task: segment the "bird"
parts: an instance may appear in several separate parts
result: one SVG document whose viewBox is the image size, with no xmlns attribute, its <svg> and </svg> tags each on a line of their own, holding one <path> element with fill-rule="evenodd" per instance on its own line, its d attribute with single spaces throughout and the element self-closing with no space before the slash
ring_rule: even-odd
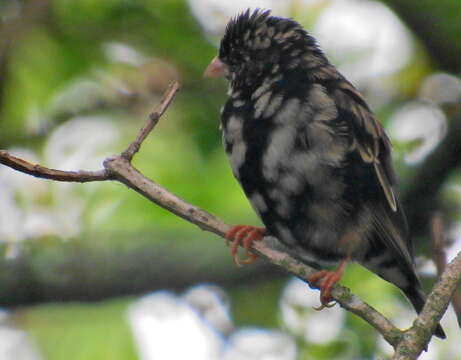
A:
<svg viewBox="0 0 461 360">
<path fill-rule="evenodd" d="M 268 235 L 274 236 L 300 261 L 318 270 L 306 280 L 320 290 L 321 308 L 332 306 L 332 289 L 342 276 L 347 264 L 354 261 L 401 289 L 419 314 L 425 303 L 425 297 L 415 268 L 412 242 L 403 208 L 396 194 L 397 180 L 392 161 L 392 145 L 389 137 L 362 95 L 330 62 L 314 37 L 295 20 L 271 15 L 271 10 L 249 9 L 230 19 L 221 40 L 218 54 L 205 69 L 204 76 L 212 78 L 225 77 L 229 83 L 228 97 L 221 111 L 220 125 L 224 147 L 233 173 L 265 228 L 246 225 L 233 226 L 225 235 L 231 242 L 231 253 L 235 262 L 241 263 L 236 252 L 241 244 L 247 251 L 248 257 L 243 263 L 255 262 L 256 256 L 249 251 L 253 243 Z M 447 337 L 439 324 L 433 334 L 441 338 Z"/>
</svg>

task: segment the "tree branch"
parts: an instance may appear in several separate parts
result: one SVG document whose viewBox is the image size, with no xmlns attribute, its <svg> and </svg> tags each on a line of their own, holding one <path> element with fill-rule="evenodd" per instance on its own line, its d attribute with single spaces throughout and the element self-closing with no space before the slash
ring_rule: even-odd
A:
<svg viewBox="0 0 461 360">
<path fill-rule="evenodd" d="M 161 207 L 190 222 L 198 226 L 203 230 L 212 232 L 222 237 L 231 228 L 212 215 L 201 209 L 188 203 L 171 193 L 143 175 L 129 163 L 130 162 L 121 156 L 117 156 L 109 159 L 106 159 L 104 163 L 105 168 L 119 181 L 155 203 Z"/>
<path fill-rule="evenodd" d="M 49 169 L 39 165 L 34 165 L 16 157 L 12 156 L 5 151 L 0 151 L 0 162 L 16 170 L 38 177 L 60 181 L 76 181 L 81 182 L 94 181 L 117 180 L 165 209 L 205 230 L 223 237 L 230 227 L 218 218 L 197 207 L 186 202 L 147 178 L 131 165 L 131 160 L 159 119 L 168 108 L 179 88 L 178 83 L 173 83 L 166 92 L 164 98 L 135 139 L 122 154 L 106 159 L 103 164 L 105 169 L 94 172 L 84 171 L 72 172 Z M 413 327 L 405 333 L 398 329 L 386 318 L 372 307 L 353 294 L 349 289 L 338 284 L 334 288 L 332 294 L 334 299 L 344 308 L 362 318 L 381 333 L 387 342 L 397 349 L 402 349 L 403 337 L 407 346 L 418 344 L 412 351 L 416 353 L 429 342 L 433 330 L 446 309 L 451 295 L 460 282 L 461 274 L 461 254 L 448 266 L 441 279 L 430 295 L 423 311 L 415 322 Z M 281 249 L 280 243 L 274 237 L 265 237 L 263 241 L 253 243 L 252 250 L 261 257 L 279 266 L 305 281 L 317 270 L 300 262 Z"/>
<path fill-rule="evenodd" d="M 78 171 L 65 171 L 47 168 L 38 164 L 33 164 L 10 154 L 4 150 L 0 150 L 0 163 L 21 172 L 40 178 L 66 182 L 78 182 L 82 183 L 87 182 L 108 180 L 112 179 L 108 172 L 104 169 L 97 171 L 86 171 L 82 170 Z"/>
<path fill-rule="evenodd" d="M 173 82 L 166 91 L 164 96 L 159 105 L 150 115 L 143 128 L 141 129 L 136 138 L 121 155 L 124 158 L 130 162 L 135 154 L 138 152 L 142 143 L 157 124 L 160 118 L 168 108 L 174 98 L 176 94 L 179 89 L 179 82 Z"/>
<path fill-rule="evenodd" d="M 451 300 L 452 295 L 461 284 L 461 251 L 447 266 L 441 277 L 434 287 L 428 297 L 425 305 L 421 313 L 415 320 L 412 327 L 405 332 L 403 337 L 396 349 L 393 360 L 411 360 L 416 359 L 427 346 L 434 330 L 447 308 Z"/>
<path fill-rule="evenodd" d="M 445 270 L 447 263 L 447 258 L 445 248 L 445 236 L 444 225 L 443 220 L 440 213 L 435 213 L 432 219 L 432 239 L 434 251 L 434 256 L 438 275 L 441 276 Z M 455 292 L 452 297 L 451 303 L 457 317 L 458 324 L 461 328 L 461 295 L 459 292 Z"/>
</svg>

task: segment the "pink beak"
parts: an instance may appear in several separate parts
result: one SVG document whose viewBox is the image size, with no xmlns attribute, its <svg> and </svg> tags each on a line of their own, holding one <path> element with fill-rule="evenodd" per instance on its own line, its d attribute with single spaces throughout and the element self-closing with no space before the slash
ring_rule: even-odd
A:
<svg viewBox="0 0 461 360">
<path fill-rule="evenodd" d="M 216 56 L 211 62 L 208 66 L 204 72 L 203 76 L 205 77 L 209 77 L 213 78 L 222 77 L 224 76 L 225 69 L 225 65 L 221 62 L 217 56 Z"/>
</svg>

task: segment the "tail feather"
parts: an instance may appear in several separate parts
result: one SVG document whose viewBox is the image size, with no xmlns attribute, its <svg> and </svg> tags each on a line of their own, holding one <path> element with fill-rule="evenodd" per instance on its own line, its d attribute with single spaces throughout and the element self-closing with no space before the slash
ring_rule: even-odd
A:
<svg viewBox="0 0 461 360">
<path fill-rule="evenodd" d="M 426 298 L 424 294 L 420 288 L 415 286 L 412 286 L 403 290 L 403 291 L 406 296 L 412 304 L 418 314 L 421 312 L 426 300 Z M 442 339 L 446 339 L 446 335 L 440 324 L 438 324 L 434 332 L 434 335 Z"/>
</svg>

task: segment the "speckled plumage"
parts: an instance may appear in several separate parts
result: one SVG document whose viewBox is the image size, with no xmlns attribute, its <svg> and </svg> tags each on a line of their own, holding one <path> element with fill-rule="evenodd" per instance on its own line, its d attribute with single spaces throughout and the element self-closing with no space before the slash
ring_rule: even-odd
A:
<svg viewBox="0 0 461 360">
<path fill-rule="evenodd" d="M 383 278 L 399 287 L 409 298 L 416 310 L 420 311 L 425 301 L 413 263 L 412 247 L 403 210 L 395 194 L 396 181 L 391 159 L 391 144 L 386 134 L 361 95 L 329 62 L 313 38 L 299 24 L 292 20 L 270 16 L 268 11 L 248 11 L 231 20 L 222 39 L 218 58 L 225 66 L 225 75 L 229 82 L 229 97 L 222 111 L 221 120 L 224 144 L 234 174 L 270 234 L 276 236 L 298 259 L 318 268 L 334 265 L 347 257 L 358 262 Z M 443 338 L 443 330 L 439 327 L 435 334 Z"/>
</svg>

